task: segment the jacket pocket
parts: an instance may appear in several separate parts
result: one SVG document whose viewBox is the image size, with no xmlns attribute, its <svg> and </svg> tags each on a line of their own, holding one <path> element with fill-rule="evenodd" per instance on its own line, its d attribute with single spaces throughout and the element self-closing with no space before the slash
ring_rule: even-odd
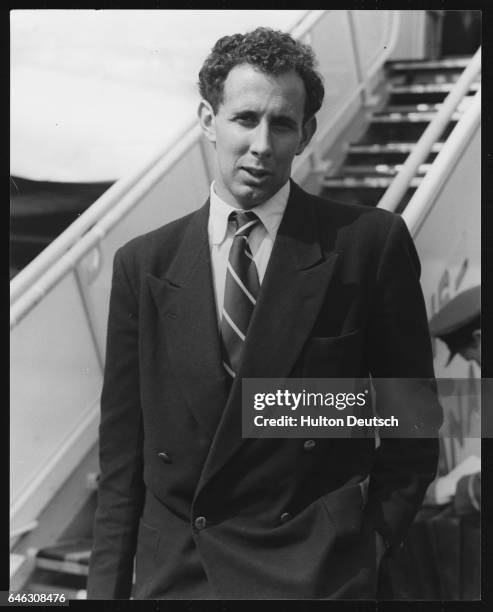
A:
<svg viewBox="0 0 493 612">
<path fill-rule="evenodd" d="M 359 329 L 352 332 L 338 336 L 324 337 L 321 336 L 309 338 L 308 343 L 320 344 L 330 349 L 338 350 L 341 346 L 345 346 L 349 342 L 351 343 L 363 332 Z"/>
<path fill-rule="evenodd" d="M 308 340 L 305 349 L 302 376 L 314 378 L 332 378 L 357 376 L 361 360 L 362 334 L 361 330 L 357 330 L 348 334 L 332 337 L 313 337 Z"/>
</svg>

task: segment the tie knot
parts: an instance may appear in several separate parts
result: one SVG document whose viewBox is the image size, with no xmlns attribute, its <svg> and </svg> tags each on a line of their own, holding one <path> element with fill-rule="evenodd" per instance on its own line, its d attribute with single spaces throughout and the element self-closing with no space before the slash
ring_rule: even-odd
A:
<svg viewBox="0 0 493 612">
<path fill-rule="evenodd" d="M 235 226 L 235 236 L 248 236 L 251 231 L 259 221 L 258 216 L 254 212 L 250 211 L 241 212 L 235 211 L 230 214 L 230 219 L 234 222 Z"/>
</svg>

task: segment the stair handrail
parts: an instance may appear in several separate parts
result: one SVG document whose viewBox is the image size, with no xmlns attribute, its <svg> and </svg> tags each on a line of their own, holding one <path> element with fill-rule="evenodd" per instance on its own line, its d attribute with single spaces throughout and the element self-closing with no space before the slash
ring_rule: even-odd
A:
<svg viewBox="0 0 493 612">
<path fill-rule="evenodd" d="M 74 243 L 103 217 L 126 194 L 147 174 L 155 167 L 167 152 L 184 149 L 180 144 L 187 141 L 197 121 L 193 120 L 187 126 L 176 138 L 171 145 L 169 143 L 150 159 L 146 159 L 143 164 L 132 173 L 127 176 L 117 180 L 65 230 L 56 238 L 32 261 L 10 281 L 10 303 L 13 304 L 21 295 L 30 286 L 64 254 Z"/>
<path fill-rule="evenodd" d="M 95 248 L 111 229 L 137 205 L 141 196 L 145 194 L 154 184 L 162 178 L 163 174 L 173 167 L 189 149 L 201 136 L 200 126 L 196 124 L 177 145 L 168 150 L 157 162 L 151 165 L 147 173 L 134 183 L 131 188 L 104 213 L 102 217 L 67 250 L 63 252 L 59 258 L 54 260 L 37 281 L 29 288 L 25 290 L 11 306 L 10 311 L 10 329 L 14 328 L 27 313 L 49 293 L 51 289 L 83 259 L 91 250 Z"/>
<path fill-rule="evenodd" d="M 481 120 L 481 89 L 475 94 L 472 102 L 452 132 L 440 151 L 430 169 L 422 180 L 420 185 L 408 203 L 402 214 L 412 236 L 416 236 L 420 229 L 433 205 L 436 196 L 474 134 Z"/>
<path fill-rule="evenodd" d="M 433 146 L 444 131 L 458 105 L 466 94 L 472 82 L 481 69 L 481 48 L 480 46 L 453 87 L 435 116 L 425 130 L 404 163 L 401 169 L 385 192 L 378 204 L 378 208 L 382 208 L 391 211 L 395 211 L 407 190 L 412 179 L 416 174 L 418 168 L 428 156 Z"/>
</svg>

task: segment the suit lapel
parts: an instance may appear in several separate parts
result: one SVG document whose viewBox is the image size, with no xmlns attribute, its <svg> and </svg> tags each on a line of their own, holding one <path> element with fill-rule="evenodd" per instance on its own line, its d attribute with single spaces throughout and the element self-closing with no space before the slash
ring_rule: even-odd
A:
<svg viewBox="0 0 493 612">
<path fill-rule="evenodd" d="M 207 459 L 197 491 L 217 472 L 241 445 L 241 412 L 242 378 L 283 378 L 289 375 L 318 316 L 337 258 L 335 253 L 324 254 L 319 241 L 317 220 L 312 201 L 292 182 L 291 191 L 286 211 L 279 229 L 247 335 L 241 365 L 233 385 Z"/>
<path fill-rule="evenodd" d="M 161 316 L 165 319 L 168 357 L 182 391 L 197 421 L 212 436 L 216 429 L 217 423 L 227 398 L 226 376 L 221 363 L 220 345 L 207 228 L 209 209 L 209 201 L 192 218 L 173 262 L 163 278 L 149 276 L 148 280 Z"/>
</svg>

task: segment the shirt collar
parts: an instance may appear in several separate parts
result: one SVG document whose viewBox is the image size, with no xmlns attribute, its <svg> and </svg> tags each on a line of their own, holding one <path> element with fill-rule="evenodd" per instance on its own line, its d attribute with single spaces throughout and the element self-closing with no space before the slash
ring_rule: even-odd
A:
<svg viewBox="0 0 493 612">
<path fill-rule="evenodd" d="M 273 240 L 275 239 L 280 224 L 288 201 L 290 190 L 290 181 L 288 180 L 270 199 L 252 209 L 259 218 L 262 223 Z M 209 222 L 208 226 L 209 230 L 209 236 L 212 244 L 217 245 L 223 242 L 226 237 L 228 226 L 228 219 L 231 212 L 242 209 L 233 207 L 225 202 L 215 193 L 213 181 L 210 187 L 210 203 Z"/>
</svg>

